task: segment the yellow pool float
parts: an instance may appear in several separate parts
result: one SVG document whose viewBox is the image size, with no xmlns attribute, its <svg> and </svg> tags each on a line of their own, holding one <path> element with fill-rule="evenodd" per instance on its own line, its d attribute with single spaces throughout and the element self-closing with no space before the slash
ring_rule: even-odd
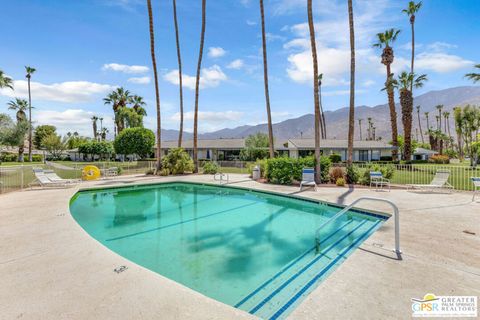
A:
<svg viewBox="0 0 480 320">
<path fill-rule="evenodd" d="M 96 180 L 100 178 L 101 174 L 100 169 L 97 167 L 92 165 L 88 165 L 84 167 L 82 171 L 82 176 L 83 180 Z"/>
</svg>

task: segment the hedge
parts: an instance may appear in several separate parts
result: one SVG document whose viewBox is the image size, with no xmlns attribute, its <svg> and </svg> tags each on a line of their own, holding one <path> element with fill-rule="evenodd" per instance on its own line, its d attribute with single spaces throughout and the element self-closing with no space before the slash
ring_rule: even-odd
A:
<svg viewBox="0 0 480 320">
<path fill-rule="evenodd" d="M 286 157 L 267 159 L 265 165 L 265 176 L 269 182 L 279 184 L 292 184 L 293 181 L 301 181 L 303 168 L 315 168 L 315 160 L 313 156 L 295 159 Z M 331 164 L 331 160 L 327 156 L 322 156 L 320 161 L 321 169 L 321 182 L 328 182 L 329 178 L 329 173 Z"/>
</svg>

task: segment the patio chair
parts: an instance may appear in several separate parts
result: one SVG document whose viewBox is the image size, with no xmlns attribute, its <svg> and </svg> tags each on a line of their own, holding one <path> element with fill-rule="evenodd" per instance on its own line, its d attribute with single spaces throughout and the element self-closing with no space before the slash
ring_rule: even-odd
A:
<svg viewBox="0 0 480 320">
<path fill-rule="evenodd" d="M 474 201 L 476 194 L 480 189 L 480 177 L 472 177 L 471 179 L 474 185 L 474 187 L 472 201 Z"/>
<path fill-rule="evenodd" d="M 303 186 L 309 186 L 314 187 L 315 191 L 317 191 L 317 185 L 315 181 L 315 172 L 313 168 L 304 168 L 302 171 L 302 180 L 300 183 L 300 191 L 302 191 Z"/>
<path fill-rule="evenodd" d="M 81 181 L 78 179 L 65 179 L 60 177 L 52 170 L 45 170 L 43 171 L 45 175 L 46 176 L 53 182 L 58 182 L 73 183 L 77 183 Z"/>
<path fill-rule="evenodd" d="M 375 186 L 375 190 L 379 190 L 378 189 L 379 186 L 382 190 L 384 186 L 388 186 L 389 192 L 391 188 L 390 184 L 390 180 L 386 178 L 384 178 L 382 173 L 378 171 L 370 171 L 370 187 L 371 189 L 373 184 Z"/>
<path fill-rule="evenodd" d="M 449 182 L 448 184 L 448 179 L 450 175 L 450 171 L 448 170 L 437 170 L 437 171 L 433 179 L 430 183 L 431 184 L 408 184 L 406 185 L 408 189 L 412 188 L 413 189 L 428 190 L 443 189 L 447 189 L 451 190 L 454 188 Z"/>
<path fill-rule="evenodd" d="M 29 184 L 29 185 L 31 189 L 34 185 L 38 185 L 42 187 L 66 187 L 71 183 L 68 183 L 64 181 L 53 181 L 48 178 L 42 168 L 33 168 L 33 171 L 35 175 L 35 180 Z"/>
</svg>

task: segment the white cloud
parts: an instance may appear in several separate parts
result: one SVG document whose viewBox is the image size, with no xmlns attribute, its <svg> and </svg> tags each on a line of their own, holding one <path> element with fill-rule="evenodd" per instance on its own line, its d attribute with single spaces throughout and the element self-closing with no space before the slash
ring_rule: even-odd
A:
<svg viewBox="0 0 480 320">
<path fill-rule="evenodd" d="M 212 58 L 218 58 L 223 56 L 227 53 L 226 52 L 223 48 L 219 47 L 210 47 L 208 51 L 208 56 Z"/>
<path fill-rule="evenodd" d="M 246 20 L 246 24 L 249 26 L 253 26 L 257 25 L 257 22 L 255 21 L 250 20 Z"/>
<path fill-rule="evenodd" d="M 151 79 L 150 78 L 149 76 L 144 76 L 146 77 L 133 77 L 128 79 L 127 81 L 131 83 L 140 84 L 149 84 Z"/>
<path fill-rule="evenodd" d="M 376 82 L 372 80 L 365 80 L 361 85 L 365 87 L 369 87 L 375 84 Z"/>
<path fill-rule="evenodd" d="M 135 65 L 129 65 L 114 63 L 108 63 L 110 64 L 105 64 L 102 66 L 102 70 L 107 71 L 113 71 L 126 73 L 131 74 L 145 73 L 149 71 L 149 69 L 147 66 Z"/>
<path fill-rule="evenodd" d="M 284 44 L 283 47 L 285 49 L 305 49 L 310 48 L 310 43 L 308 39 L 304 38 L 296 38 Z"/>
<path fill-rule="evenodd" d="M 340 90 L 326 91 L 322 92 L 322 96 L 337 96 L 348 95 L 350 94 L 350 90 L 348 89 L 346 90 Z M 366 92 L 365 90 L 361 89 L 356 89 L 355 92 L 357 94 L 361 94 Z"/>
<path fill-rule="evenodd" d="M 238 59 L 234 60 L 226 66 L 228 67 L 226 68 L 233 69 L 241 69 L 244 65 L 244 61 L 241 59 Z"/>
<path fill-rule="evenodd" d="M 284 36 L 276 35 L 278 34 L 268 33 L 268 32 L 265 34 L 267 41 L 272 42 L 277 40 L 281 41 L 285 41 L 285 37 Z"/>
<path fill-rule="evenodd" d="M 113 123 L 112 116 L 107 114 L 100 114 L 81 109 L 67 109 L 62 111 L 50 110 L 34 110 L 35 121 L 37 125 L 43 125 L 47 124 L 55 126 L 60 134 L 65 134 L 68 132 L 73 132 L 77 131 L 80 135 L 88 136 L 92 136 L 92 123 L 91 118 L 95 115 L 99 117 L 103 117 L 103 126 L 108 128 L 113 127 Z"/>
<path fill-rule="evenodd" d="M 423 70 L 432 71 L 440 73 L 446 73 L 459 70 L 465 68 L 470 67 L 473 63 L 473 61 L 467 60 L 455 55 L 445 54 L 447 53 L 435 53 L 423 52 L 416 56 L 415 65 L 418 69 Z"/>
<path fill-rule="evenodd" d="M 92 100 L 94 96 L 108 92 L 115 89 L 115 86 L 85 81 L 69 81 L 65 82 L 49 84 L 45 84 L 37 82 L 31 82 L 32 100 L 54 101 L 68 103 L 88 102 Z M 15 80 L 14 83 L 15 91 L 5 89 L 0 89 L 0 94 L 9 97 L 28 97 L 28 88 L 27 81 L 23 80 Z"/>
<path fill-rule="evenodd" d="M 200 83 L 200 88 L 206 88 L 217 87 L 222 82 L 228 79 L 226 75 L 218 65 L 214 65 L 209 68 L 203 68 L 201 72 Z M 178 70 L 172 70 L 163 76 L 164 80 L 176 85 L 179 85 Z M 183 82 L 183 86 L 194 91 L 195 87 L 196 77 L 184 74 L 182 78 Z"/>
<path fill-rule="evenodd" d="M 213 122 L 236 121 L 241 119 L 243 115 L 243 112 L 233 111 L 230 110 L 226 111 L 217 112 L 211 111 L 198 111 L 198 119 L 202 121 Z M 188 112 L 184 113 L 184 121 L 194 121 L 194 114 L 193 110 Z M 180 119 L 180 115 L 178 112 L 171 116 L 171 120 L 176 121 Z"/>
</svg>

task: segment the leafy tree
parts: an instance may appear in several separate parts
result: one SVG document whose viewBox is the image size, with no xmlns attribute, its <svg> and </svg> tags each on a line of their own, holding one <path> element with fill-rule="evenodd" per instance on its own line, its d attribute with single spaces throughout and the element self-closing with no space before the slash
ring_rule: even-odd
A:
<svg viewBox="0 0 480 320">
<path fill-rule="evenodd" d="M 115 152 L 114 151 L 113 146 L 111 142 L 104 141 L 90 140 L 92 141 L 87 141 L 78 146 L 78 151 L 83 154 L 92 156 L 97 155 L 101 157 L 99 158 L 106 158 L 104 157 L 111 154 Z"/>
<path fill-rule="evenodd" d="M 63 138 L 59 135 L 55 134 L 51 134 L 43 138 L 41 143 L 44 147 L 52 156 L 55 160 L 60 158 L 62 153 L 66 150 L 67 146 L 66 142 L 67 138 Z"/>
<path fill-rule="evenodd" d="M 155 144 L 155 137 L 154 133 L 150 130 L 145 128 L 127 128 L 120 133 L 116 138 L 114 142 L 114 149 L 117 154 L 129 155 L 134 154 L 138 155 L 143 158 L 147 157 L 152 151 Z"/>
<path fill-rule="evenodd" d="M 117 117 L 121 119 L 125 128 L 143 127 L 143 114 L 137 112 L 135 109 L 126 107 L 122 107 L 117 110 Z"/>
<path fill-rule="evenodd" d="M 16 116 L 17 124 L 22 124 L 21 126 L 23 127 L 23 123 L 27 123 L 27 119 L 25 111 L 28 110 L 28 103 L 25 99 L 15 98 L 15 100 L 12 100 L 8 102 L 9 109 L 12 110 L 16 111 Z M 25 136 L 22 140 L 19 136 L 18 144 L 18 161 L 23 163 L 24 159 L 24 140 Z M 17 133 L 21 133 L 20 129 Z M 28 124 L 27 126 L 27 132 L 28 130 Z"/>
<path fill-rule="evenodd" d="M 0 88 L 9 88 L 13 90 L 13 82 L 11 78 L 6 76 L 2 70 L 0 70 Z"/>
<path fill-rule="evenodd" d="M 478 154 L 476 151 L 476 143 L 478 143 L 480 138 L 478 133 L 480 129 L 480 109 L 476 106 L 467 105 L 464 107 L 456 107 L 454 110 L 454 117 L 456 126 L 457 134 L 461 135 L 462 139 L 465 144 L 465 149 L 466 153 L 470 158 L 471 166 L 476 166 L 478 159 Z"/>
<path fill-rule="evenodd" d="M 44 147 L 42 144 L 42 140 L 47 136 L 54 134 L 56 134 L 56 127 L 51 125 L 40 125 L 35 128 L 33 139 L 33 143 L 36 149 L 43 149 Z"/>
<path fill-rule="evenodd" d="M 245 148 L 241 150 L 240 155 L 240 159 L 244 161 L 254 161 L 254 160 L 267 158 L 269 155 L 269 136 L 263 133 L 259 133 L 252 135 L 248 136 L 245 141 Z"/>
<path fill-rule="evenodd" d="M 171 174 L 182 174 L 186 172 L 192 172 L 194 168 L 193 161 L 188 154 L 183 148 L 174 148 L 169 150 L 168 154 L 162 158 L 162 168 L 166 173 Z"/>
</svg>

